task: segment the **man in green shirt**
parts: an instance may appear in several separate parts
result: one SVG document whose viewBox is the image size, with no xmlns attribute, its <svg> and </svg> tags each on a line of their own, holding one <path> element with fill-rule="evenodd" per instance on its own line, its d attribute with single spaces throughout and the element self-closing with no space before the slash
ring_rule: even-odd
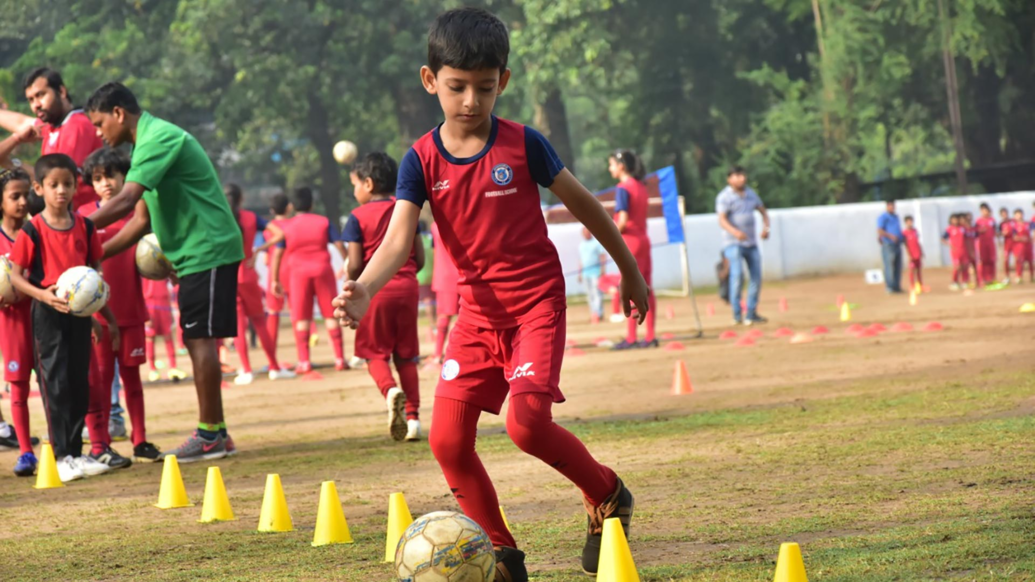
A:
<svg viewBox="0 0 1035 582">
<path fill-rule="evenodd" d="M 178 301 L 184 341 L 191 358 L 199 405 L 199 427 L 178 449 L 167 452 L 182 462 L 215 459 L 236 453 L 235 447 L 226 430 L 221 395 L 221 372 L 216 339 L 236 336 L 236 294 L 238 266 L 243 258 L 243 243 L 240 230 L 223 193 L 216 171 L 200 144 L 189 133 L 142 110 L 132 92 L 121 83 L 103 84 L 90 98 L 85 109 L 106 143 L 113 148 L 127 142 L 133 144 L 131 167 L 122 190 L 89 218 L 101 229 L 132 214 L 119 232 L 104 245 L 105 259 L 133 246 L 150 229 L 154 232 L 179 281 Z"/>
</svg>

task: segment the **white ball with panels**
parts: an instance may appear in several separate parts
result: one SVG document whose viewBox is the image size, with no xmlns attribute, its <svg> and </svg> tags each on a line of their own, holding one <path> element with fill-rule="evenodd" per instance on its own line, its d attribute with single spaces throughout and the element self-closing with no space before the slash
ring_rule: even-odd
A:
<svg viewBox="0 0 1035 582">
<path fill-rule="evenodd" d="M 81 317 L 89 317 L 103 308 L 109 299 L 109 287 L 103 280 L 98 272 L 89 267 L 79 266 L 67 270 L 59 278 L 56 285 L 56 295 L 67 300 L 71 315 Z"/>
<path fill-rule="evenodd" d="M 395 560 L 396 572 L 401 582 L 491 582 L 495 576 L 495 553 L 487 535 L 477 523 L 460 513 L 445 511 L 440 511 L 421 516 L 413 522 L 400 539 L 396 552 Z"/>
<path fill-rule="evenodd" d="M 144 236 L 137 242 L 135 259 L 138 272 L 144 278 L 151 280 L 165 280 L 173 273 L 172 265 L 160 247 L 157 237 L 152 233 Z"/>
<path fill-rule="evenodd" d="M 0 256 L 0 298 L 4 303 L 9 305 L 18 301 L 21 296 L 15 288 L 11 279 L 11 264 L 7 256 Z"/>
<path fill-rule="evenodd" d="M 333 148 L 333 156 L 338 163 L 344 165 L 350 164 L 355 161 L 358 154 L 358 149 L 355 143 L 345 140 L 336 143 Z"/>
</svg>

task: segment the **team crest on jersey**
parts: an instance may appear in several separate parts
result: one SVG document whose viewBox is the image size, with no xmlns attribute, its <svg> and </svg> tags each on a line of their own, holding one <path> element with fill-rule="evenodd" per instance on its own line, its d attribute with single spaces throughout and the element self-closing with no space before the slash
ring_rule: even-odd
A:
<svg viewBox="0 0 1035 582">
<path fill-rule="evenodd" d="M 506 164 L 497 164 L 492 171 L 492 179 L 494 183 L 500 186 L 506 186 L 513 180 L 513 172 L 510 166 Z"/>
<path fill-rule="evenodd" d="M 14 373 L 18 372 L 20 368 L 20 364 L 16 361 L 10 361 L 7 367 L 8 371 Z"/>
</svg>

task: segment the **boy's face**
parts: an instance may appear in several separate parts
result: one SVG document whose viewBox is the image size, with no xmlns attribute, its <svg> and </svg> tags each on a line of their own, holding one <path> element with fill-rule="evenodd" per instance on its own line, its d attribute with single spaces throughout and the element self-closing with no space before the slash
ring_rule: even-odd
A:
<svg viewBox="0 0 1035 582">
<path fill-rule="evenodd" d="M 131 141 L 132 136 L 126 121 L 126 112 L 120 107 L 114 107 L 112 112 L 108 113 L 104 113 L 96 111 L 89 111 L 90 120 L 97 129 L 97 133 L 108 146 L 115 148 L 126 142 Z"/>
<path fill-rule="evenodd" d="M 1022 211 L 1018 210 L 1019 211 L 1015 211 L 1014 216 L 1015 220 L 1019 221 L 1023 221 L 1024 220 L 1024 216 Z"/>
<path fill-rule="evenodd" d="M 116 194 L 120 192 L 124 184 L 125 176 L 117 172 L 111 172 L 112 176 L 108 176 L 102 168 L 94 169 L 91 179 L 94 188 L 101 199 L 106 201 Z"/>
<path fill-rule="evenodd" d="M 358 175 L 354 172 L 350 172 L 350 179 L 354 189 L 354 196 L 359 204 L 363 205 L 369 202 L 372 197 L 373 182 L 370 178 L 364 179 L 360 179 Z"/>
<path fill-rule="evenodd" d="M 448 123 L 466 131 L 474 131 L 489 119 L 498 96 L 505 90 L 510 78 L 510 69 L 500 73 L 499 69 L 463 70 L 445 66 L 435 74 L 426 66 L 421 69 L 422 82 L 428 93 L 437 95 Z"/>
<path fill-rule="evenodd" d="M 35 192 L 42 197 L 47 207 L 53 209 L 68 210 L 76 190 L 76 176 L 65 168 L 55 168 L 34 184 Z"/>
<path fill-rule="evenodd" d="M 955 226 L 959 225 L 959 220 L 958 216 L 953 215 L 955 216 L 950 217 L 950 225 Z"/>
<path fill-rule="evenodd" d="M 987 218 L 991 216 L 991 210 L 988 208 L 981 208 L 980 211 L 981 215 L 983 218 Z"/>
<path fill-rule="evenodd" d="M 609 157 L 608 164 L 608 169 L 609 173 L 613 179 L 618 180 L 621 174 L 623 167 L 614 157 Z"/>
<path fill-rule="evenodd" d="M 729 186 L 736 190 L 743 190 L 746 185 L 747 179 L 746 174 L 739 172 L 728 175 L 728 182 Z"/>
<path fill-rule="evenodd" d="M 1005 209 L 1001 209 L 999 214 L 1002 219 L 1007 219 L 1009 215 L 1007 210 Z"/>
<path fill-rule="evenodd" d="M 909 230 L 913 229 L 913 220 L 911 219 L 907 219 L 904 221 L 905 227 L 908 231 Z"/>
<path fill-rule="evenodd" d="M 29 183 L 21 180 L 13 180 L 6 185 L 3 192 L 2 205 L 2 211 L 4 216 L 9 216 L 19 220 L 25 218 L 28 212 L 28 207 Z"/>
</svg>

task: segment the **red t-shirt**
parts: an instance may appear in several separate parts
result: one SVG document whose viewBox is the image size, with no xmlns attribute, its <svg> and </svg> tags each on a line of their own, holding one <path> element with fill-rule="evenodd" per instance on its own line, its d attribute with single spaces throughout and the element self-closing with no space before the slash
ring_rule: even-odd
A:
<svg viewBox="0 0 1035 582">
<path fill-rule="evenodd" d="M 950 246 L 950 250 L 953 257 L 960 257 L 966 254 L 966 229 L 958 226 L 949 226 L 942 237 L 948 241 Z"/>
<path fill-rule="evenodd" d="M 245 210 L 240 210 L 238 216 L 238 223 L 242 232 L 244 259 L 241 263 L 239 269 L 239 282 L 258 280 L 258 274 L 253 265 L 250 268 L 247 264 L 254 254 L 254 242 L 258 232 L 265 230 L 267 223 L 265 220 L 259 217 L 253 212 Z"/>
<path fill-rule="evenodd" d="M 32 218 L 18 235 L 9 259 L 27 271 L 27 279 L 39 288 L 46 288 L 55 284 L 60 276 L 70 268 L 80 266 L 93 266 L 100 261 L 103 254 L 102 241 L 95 229 L 91 238 L 88 234 L 87 227 L 88 219 L 72 212 L 73 225 L 65 230 L 57 230 L 50 227 L 41 214 Z M 35 243 L 26 230 L 29 224 L 38 232 L 39 244 Z"/>
<path fill-rule="evenodd" d="M 361 244 L 363 249 L 364 263 L 368 263 L 384 239 L 394 208 L 396 198 L 370 202 L 354 209 L 346 223 L 342 236 L 344 242 Z M 412 249 L 409 258 L 382 291 L 389 289 L 390 287 L 415 286 L 417 272 L 415 255 Z"/>
<path fill-rule="evenodd" d="M 630 178 L 621 182 L 616 189 L 615 221 L 617 222 L 618 212 L 627 212 L 628 218 L 623 236 L 647 237 L 647 221 L 649 201 L 649 193 L 645 184 L 634 179 Z"/>
<path fill-rule="evenodd" d="M 112 310 L 118 326 L 127 328 L 142 325 L 147 321 L 149 317 L 143 293 L 143 284 L 136 267 L 136 244 L 128 249 L 101 262 L 103 278 L 110 288 L 110 297 L 108 303 Z M 96 232 L 103 243 L 114 238 L 131 219 L 133 215 L 129 215 Z M 101 206 L 95 202 L 81 208 L 81 214 L 86 215 L 92 214 Z M 94 315 L 104 326 L 107 322 L 99 313 Z"/>
<path fill-rule="evenodd" d="M 915 228 L 911 229 L 907 229 L 902 231 L 907 251 L 911 260 L 918 260 L 922 258 L 922 251 L 919 239 L 919 232 Z"/>
<path fill-rule="evenodd" d="M 437 128 L 420 138 L 405 156 L 400 167 L 397 197 L 421 207 L 428 201 L 441 235 L 441 241 L 460 272 L 458 289 L 461 300 L 460 320 L 477 327 L 499 329 L 511 328 L 536 315 L 566 309 L 564 278 L 557 252 L 549 238 L 541 206 L 538 186 L 549 187 L 564 167 L 549 142 L 539 133 L 518 123 L 491 117 L 492 127 L 485 148 L 474 157 L 459 159 L 444 149 Z"/>
<path fill-rule="evenodd" d="M 1011 232 L 1012 232 L 1014 243 L 1020 245 L 1031 244 L 1032 240 L 1031 233 L 1027 222 L 1014 220 Z"/>
<path fill-rule="evenodd" d="M 58 127 L 39 122 L 37 126 L 42 139 L 41 154 L 46 155 L 56 153 L 64 154 L 72 158 L 81 173 L 86 158 L 95 151 L 105 146 L 89 118 L 82 110 L 74 110 L 68 114 Z M 80 176 L 76 193 L 73 199 L 73 210 L 83 205 L 97 201 L 98 197 L 88 177 Z"/>
<path fill-rule="evenodd" d="M 5 337 L 14 338 L 21 334 L 23 329 L 31 328 L 31 307 L 32 301 L 24 299 L 4 309 L 0 309 L 0 331 Z M 0 255 L 9 257 L 13 249 L 15 241 L 8 237 L 6 232 L 0 229 Z"/>
<path fill-rule="evenodd" d="M 286 248 L 291 253 L 292 263 L 291 268 L 292 272 L 311 274 L 326 268 L 331 270 L 331 258 L 327 246 L 333 241 L 338 240 L 338 234 L 328 219 L 320 215 L 309 213 L 300 213 L 290 219 L 279 224 L 284 232 Z M 285 282 L 281 274 L 281 282 Z"/>
<path fill-rule="evenodd" d="M 157 280 L 141 279 L 143 295 L 148 306 L 152 307 L 159 306 L 169 306 L 171 303 L 171 296 L 169 286 L 167 280 Z"/>
<path fill-rule="evenodd" d="M 437 224 L 432 223 L 431 228 L 434 265 L 432 283 L 432 290 L 436 292 L 451 293 L 456 293 L 459 279 L 459 273 L 453 261 L 442 242 L 441 236 Z"/>
<path fill-rule="evenodd" d="M 990 217 L 981 217 L 976 220 L 975 226 L 978 234 L 978 240 L 982 246 L 989 245 L 994 246 L 996 235 L 996 222 L 994 218 Z"/>
</svg>

